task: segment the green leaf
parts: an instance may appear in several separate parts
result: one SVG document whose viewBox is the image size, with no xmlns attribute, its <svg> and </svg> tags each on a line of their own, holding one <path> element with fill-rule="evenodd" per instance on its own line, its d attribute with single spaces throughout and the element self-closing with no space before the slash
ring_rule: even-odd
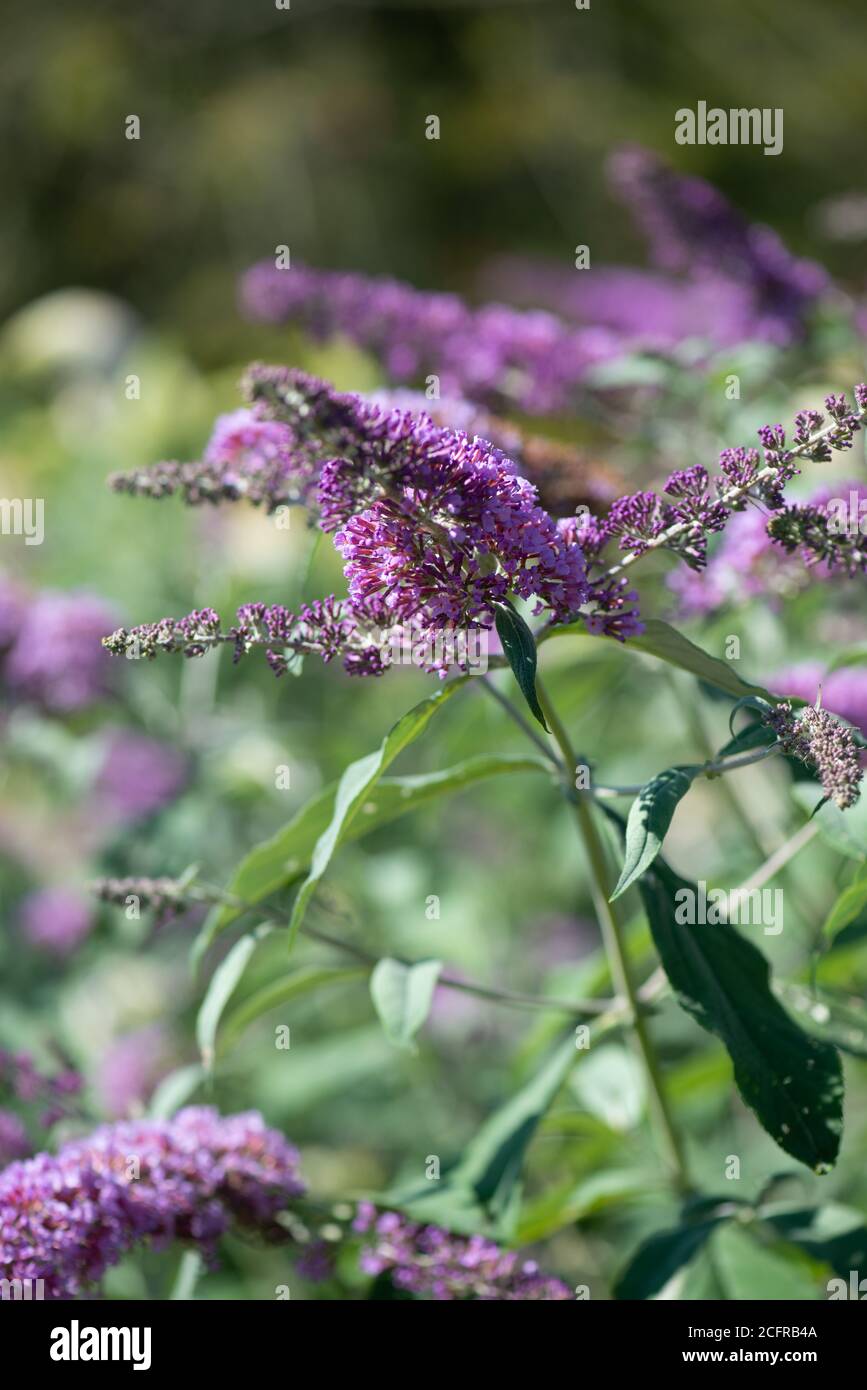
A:
<svg viewBox="0 0 867 1390">
<path fill-rule="evenodd" d="M 315 845 L 332 820 L 337 787 L 336 782 L 318 793 L 274 836 L 252 849 L 241 862 L 225 890 L 239 905 L 217 905 L 210 914 L 194 947 L 194 963 L 199 962 L 208 948 L 245 910 L 243 904 L 254 905 L 297 881 L 308 869 Z M 454 766 L 433 773 L 381 779 L 364 800 L 359 815 L 347 826 L 344 840 L 351 841 L 437 799 L 494 776 L 524 771 L 543 771 L 550 776 L 550 765 L 540 758 L 515 755 L 476 755 Z"/>
<path fill-rule="evenodd" d="M 198 1013 L 196 1024 L 196 1035 L 203 1066 L 209 1071 L 213 1068 L 216 1054 L 216 1034 L 222 1014 L 243 975 L 250 960 L 261 941 L 274 930 L 272 924 L 263 924 L 254 931 L 240 938 L 234 945 L 213 973 Z"/>
<path fill-rule="evenodd" d="M 409 965 L 391 958 L 383 958 L 377 963 L 370 977 L 371 996 L 387 1038 L 396 1046 L 416 1051 L 413 1038 L 427 1018 L 433 999 L 437 981 L 444 964 L 437 960 L 428 960 Z"/>
<path fill-rule="evenodd" d="M 424 1187 L 397 1191 L 389 1195 L 387 1204 L 399 1206 L 414 1219 L 441 1223 L 456 1232 L 483 1233 L 502 1241 L 511 1240 L 515 1234 L 522 1191 L 521 1174 L 526 1152 L 539 1123 L 559 1091 L 578 1055 L 571 1033 L 546 1060 L 539 1072 L 484 1123 L 459 1160 L 436 1184 L 426 1183 Z"/>
<path fill-rule="evenodd" d="M 634 1052 L 620 1044 L 612 1043 L 593 1049 L 570 1077 L 570 1087 L 583 1108 L 601 1120 L 611 1129 L 618 1132 L 627 1132 L 638 1124 L 644 1111 L 646 1096 L 645 1073 Z"/>
<path fill-rule="evenodd" d="M 821 837 L 837 851 L 851 858 L 863 861 L 867 856 L 867 795 L 862 795 L 856 803 L 844 812 L 831 800 L 823 801 L 821 790 L 815 782 L 800 782 L 792 786 L 792 796 L 806 813 L 815 820 Z"/>
<path fill-rule="evenodd" d="M 848 887 L 841 893 L 828 915 L 823 925 L 823 937 L 830 942 L 844 928 L 856 919 L 867 905 L 867 879 L 861 879 Z"/>
<path fill-rule="evenodd" d="M 338 784 L 331 821 L 317 841 L 312 855 L 309 873 L 299 889 L 294 902 L 289 927 L 288 949 L 291 950 L 311 899 L 335 852 L 347 835 L 350 826 L 370 792 L 385 770 L 405 748 L 419 736 L 433 716 L 470 677 L 456 678 L 417 705 L 399 720 L 388 733 L 377 751 L 353 763 L 345 770 Z"/>
<path fill-rule="evenodd" d="M 729 757 L 737 754 L 754 750 L 763 747 L 769 747 L 777 741 L 777 737 L 774 731 L 760 721 L 756 721 L 748 724 L 728 741 L 717 753 L 717 758 Z"/>
<path fill-rule="evenodd" d="M 197 1250 L 186 1250 L 181 1255 L 175 1277 L 169 1295 L 170 1301 L 186 1301 L 194 1299 L 196 1285 L 205 1268 L 203 1258 Z"/>
<path fill-rule="evenodd" d="M 814 1275 L 792 1251 L 781 1244 L 766 1249 L 748 1228 L 729 1223 L 714 1234 L 712 1245 L 713 1260 L 722 1285 L 721 1296 L 730 1301 L 815 1301 L 820 1293 Z"/>
<path fill-rule="evenodd" d="M 548 728 L 536 691 L 536 680 L 537 658 L 535 637 L 525 621 L 509 601 L 494 604 L 496 628 L 509 664 L 531 712 L 547 732 Z"/>
<path fill-rule="evenodd" d="M 153 1094 L 148 1109 L 149 1116 L 156 1119 L 170 1119 L 192 1096 L 206 1079 L 205 1069 L 198 1063 L 183 1066 L 173 1071 L 160 1082 Z"/>
<path fill-rule="evenodd" d="M 841 668 L 853 665 L 859 665 L 867 662 L 867 643 L 859 643 L 843 649 L 837 653 L 827 668 L 827 675 Z"/>
<path fill-rule="evenodd" d="M 832 1046 L 807 1035 L 791 1018 L 771 992 L 768 963 L 764 956 L 729 924 L 690 925 L 676 921 L 676 913 L 688 902 L 696 903 L 697 886 L 681 879 L 659 858 L 639 884 L 660 959 L 680 1003 L 701 1026 L 721 1039 L 731 1056 L 739 1092 L 765 1128 L 783 1150 L 818 1173 L 826 1171 L 836 1162 L 841 1135 L 843 1082 L 839 1055 Z"/>
<path fill-rule="evenodd" d="M 292 999 L 330 985 L 365 979 L 369 973 L 368 966 L 358 966 L 345 968 L 311 967 L 294 971 L 270 982 L 255 992 L 225 1018 L 219 1037 L 217 1049 L 218 1055 L 223 1056 L 235 1045 L 247 1027 L 262 1015 Z"/>
<path fill-rule="evenodd" d="M 831 1266 L 835 1273 L 846 1278 L 851 1270 L 857 1270 L 863 1276 L 867 1270 L 867 1223 L 861 1212 L 837 1203 L 830 1203 L 817 1208 L 807 1208 L 795 1203 L 775 1203 L 761 1207 L 758 1214 L 761 1219 L 771 1225 L 784 1239 Z"/>
<path fill-rule="evenodd" d="M 831 1044 L 846 1054 L 865 1059 L 867 1055 L 867 1016 L 859 1009 L 849 1006 L 825 991 L 812 991 L 797 983 L 786 982 L 779 986 L 777 992 L 784 1001 L 802 1021 L 805 1031 Z"/>
<path fill-rule="evenodd" d="M 659 853 L 677 805 L 689 789 L 695 777 L 701 770 L 698 764 L 668 769 L 658 774 L 645 785 L 630 807 L 625 838 L 625 860 L 619 880 L 611 897 L 611 902 L 624 893 L 639 876 L 644 873 Z"/>
<path fill-rule="evenodd" d="M 517 1233 L 517 1244 L 526 1245 L 546 1238 L 558 1230 L 613 1207 L 648 1200 L 658 1200 L 654 1191 L 654 1181 L 650 1173 L 633 1170 L 618 1170 L 609 1168 L 592 1174 L 578 1183 L 566 1183 L 555 1189 L 548 1188 L 537 1197 L 524 1205 Z M 575 1074 L 580 1075 L 586 1060 Z"/>
<path fill-rule="evenodd" d="M 613 1291 L 616 1300 L 646 1300 L 659 1293 L 673 1276 L 693 1259 L 714 1231 L 728 1217 L 720 1215 L 710 1219 L 680 1226 L 654 1234 L 642 1244 L 616 1282 Z"/>
<path fill-rule="evenodd" d="M 732 664 L 711 656 L 666 622 L 658 619 L 647 619 L 644 632 L 619 645 L 626 651 L 638 651 L 652 655 L 669 664 L 686 671 L 737 699 L 747 696 L 758 696 L 776 705 L 778 698 L 760 686 L 744 681 L 736 672 Z M 546 631 L 545 638 L 570 635 L 611 643 L 617 639 L 599 634 L 589 634 L 581 620 L 564 625 L 553 627 Z"/>
</svg>

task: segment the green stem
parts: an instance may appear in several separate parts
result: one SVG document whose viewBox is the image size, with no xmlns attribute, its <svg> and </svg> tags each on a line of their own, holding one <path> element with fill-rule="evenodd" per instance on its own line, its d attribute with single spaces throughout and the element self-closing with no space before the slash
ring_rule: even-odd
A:
<svg viewBox="0 0 867 1390">
<path fill-rule="evenodd" d="M 660 1138 L 677 1185 L 682 1192 L 688 1192 L 692 1186 L 681 1141 L 674 1123 L 662 1082 L 659 1063 L 630 971 L 618 921 L 609 899 L 612 888 L 603 844 L 595 822 L 590 798 L 586 795 L 572 795 L 570 783 L 570 802 L 575 813 L 590 871 L 592 895 L 615 988 L 628 1007 L 630 1022 L 647 1075 L 652 1110 Z M 575 769 L 577 760 L 568 735 L 541 681 L 537 676 L 536 688 L 539 700 L 552 734 L 569 769 Z"/>
</svg>

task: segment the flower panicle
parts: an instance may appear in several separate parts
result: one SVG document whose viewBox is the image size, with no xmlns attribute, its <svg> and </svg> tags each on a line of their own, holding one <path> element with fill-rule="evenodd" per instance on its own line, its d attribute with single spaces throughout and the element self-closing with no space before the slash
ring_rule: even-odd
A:
<svg viewBox="0 0 867 1390">
<path fill-rule="evenodd" d="M 541 1272 L 535 1262 L 482 1236 L 455 1235 L 439 1226 L 419 1223 L 395 1211 L 378 1212 L 372 1204 L 361 1203 L 354 1222 L 354 1230 L 366 1237 L 360 1260 L 363 1271 L 374 1276 L 388 1275 L 398 1290 L 440 1301 L 472 1300 L 483 1301 L 562 1301 L 574 1297 L 570 1289 L 560 1280 Z"/>
<path fill-rule="evenodd" d="M 781 515 L 770 518 L 767 535 L 790 551 L 800 546 L 817 558 L 853 573 L 865 567 L 865 551 L 855 537 L 832 538 L 827 517 L 815 508 L 785 507 L 784 486 L 801 471 L 798 465 L 804 461 L 823 463 L 831 459 L 833 450 L 850 449 L 867 416 L 867 383 L 854 386 L 854 407 L 843 394 L 826 397 L 825 413 L 811 409 L 797 413 L 791 444 L 782 424 L 762 426 L 758 431 L 761 448 L 727 448 L 720 456 L 720 474 L 712 480 L 701 465 L 673 472 L 664 483 L 664 497 L 648 490 L 617 499 L 601 525 L 627 555 L 611 572 L 615 572 L 631 564 L 653 549 L 664 548 L 678 555 L 692 569 L 701 570 L 706 566 L 708 536 L 725 528 L 732 514 L 753 502 Z"/>
<path fill-rule="evenodd" d="M 779 703 L 764 716 L 765 721 L 776 733 L 783 750 L 815 769 L 819 776 L 826 799 L 833 800 L 841 810 L 849 809 L 859 798 L 863 772 L 859 751 L 851 730 L 839 719 L 818 704 L 795 712 L 790 700 Z"/>
<path fill-rule="evenodd" d="M 444 396 L 458 395 L 484 404 L 513 404 L 532 414 L 546 414 L 568 406 L 596 363 L 622 354 L 621 336 L 611 330 L 577 327 L 546 311 L 523 311 L 495 302 L 474 309 L 454 294 L 420 291 L 403 282 L 346 272 L 317 270 L 307 266 L 278 267 L 272 262 L 261 262 L 246 272 L 241 285 L 241 305 L 248 317 L 272 323 L 297 322 L 322 339 L 340 333 L 379 359 L 393 383 L 412 384 L 433 373 Z"/>
<path fill-rule="evenodd" d="M 106 1271 L 136 1247 L 149 1242 L 161 1248 L 177 1239 L 198 1249 L 208 1263 L 215 1264 L 218 1239 L 233 1225 L 275 1241 L 288 1237 L 276 1217 L 307 1190 L 298 1172 L 298 1154 L 282 1135 L 266 1127 L 257 1112 L 221 1117 L 210 1107 L 189 1107 L 166 1121 L 146 1120 L 105 1125 L 86 1137 L 64 1144 L 55 1157 L 46 1153 L 10 1165 L 0 1175 L 0 1278 L 42 1280 L 47 1299 L 78 1299 L 98 1286 Z"/>
</svg>

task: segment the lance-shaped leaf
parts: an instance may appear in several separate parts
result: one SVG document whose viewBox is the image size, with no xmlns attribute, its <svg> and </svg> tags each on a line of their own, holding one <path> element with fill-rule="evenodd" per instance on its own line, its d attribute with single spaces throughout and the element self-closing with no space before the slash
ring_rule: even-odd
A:
<svg viewBox="0 0 867 1390">
<path fill-rule="evenodd" d="M 214 971 L 198 1013 L 196 1025 L 196 1035 L 203 1066 L 209 1070 L 213 1067 L 216 1053 L 216 1035 L 223 1012 L 241 979 L 260 942 L 274 930 L 273 924 L 264 924 L 235 943 L 225 958 Z"/>
<path fill-rule="evenodd" d="M 672 1277 L 692 1260 L 718 1226 L 728 1218 L 727 1214 L 661 1231 L 650 1237 L 641 1245 L 628 1265 L 616 1281 L 613 1292 L 617 1300 L 647 1300 L 660 1292 Z"/>
<path fill-rule="evenodd" d="M 698 900 L 697 886 L 680 878 L 659 857 L 639 885 L 661 961 L 680 1003 L 702 1027 L 721 1038 L 732 1060 L 738 1089 L 763 1126 L 783 1150 L 818 1173 L 826 1171 L 836 1162 L 842 1127 L 843 1078 L 839 1055 L 833 1046 L 808 1035 L 793 1020 L 772 993 L 766 957 L 729 924 L 689 924 Z"/>
<path fill-rule="evenodd" d="M 221 1057 L 232 1048 L 246 1029 L 263 1014 L 300 996 L 332 985 L 363 980 L 369 973 L 368 966 L 347 967 L 306 967 L 281 976 L 258 989 L 226 1016 L 218 1038 L 217 1052 Z"/>
<path fill-rule="evenodd" d="M 833 801 L 822 798 L 821 788 L 815 782 L 801 782 L 792 786 L 792 795 L 809 817 L 815 820 L 818 831 L 822 838 L 835 849 L 848 857 L 863 861 L 867 858 L 867 795 L 862 794 L 856 803 L 844 811 L 839 808 Z"/>
<path fill-rule="evenodd" d="M 841 893 L 828 915 L 823 926 L 823 935 L 827 941 L 831 941 L 843 929 L 858 918 L 867 905 L 867 878 L 860 878 Z"/>
<path fill-rule="evenodd" d="M 315 844 L 308 876 L 300 886 L 293 905 L 289 926 L 288 949 L 292 948 L 310 901 L 335 852 L 348 833 L 350 827 L 370 792 L 387 768 L 403 750 L 421 734 L 433 716 L 456 692 L 469 677 L 456 678 L 414 707 L 393 726 L 377 751 L 351 764 L 345 771 L 338 785 L 331 822 Z"/>
<path fill-rule="evenodd" d="M 855 1283 L 861 1278 L 867 1278 L 867 1222 L 860 1211 L 835 1203 L 815 1208 L 808 1208 L 796 1203 L 764 1204 L 757 1214 L 789 1242 L 798 1246 L 814 1257 L 830 1265 L 836 1274 L 845 1278 L 853 1271 L 859 1271 Z"/>
<path fill-rule="evenodd" d="M 370 983 L 371 997 L 387 1037 L 395 1045 L 413 1051 L 417 1050 L 412 1039 L 427 1018 L 433 999 L 437 981 L 443 966 L 441 961 L 430 960 L 409 964 L 390 958 L 384 958 L 378 962 L 371 975 Z"/>
<path fill-rule="evenodd" d="M 548 729 L 536 690 L 537 653 L 534 635 L 525 621 L 509 601 L 494 604 L 497 632 L 514 675 L 530 710 L 543 728 Z"/>
<path fill-rule="evenodd" d="M 778 698 L 760 686 L 744 681 L 733 668 L 732 664 L 710 655 L 666 622 L 658 619 L 647 619 L 643 633 L 636 635 L 620 646 L 627 652 L 636 651 L 652 655 L 667 663 L 691 674 L 737 699 L 747 696 L 758 696 L 776 705 Z M 582 621 L 547 628 L 545 638 L 570 635 L 611 643 L 618 639 L 602 634 L 589 634 Z"/>
<path fill-rule="evenodd" d="M 467 1146 L 458 1162 L 443 1174 L 439 1184 L 426 1183 L 423 1188 L 399 1189 L 386 1198 L 377 1198 L 381 1205 L 396 1205 L 414 1219 L 441 1224 L 457 1232 L 485 1234 L 504 1242 L 512 1239 L 516 1230 L 522 1192 L 521 1175 L 526 1152 L 542 1117 L 549 1108 L 578 1056 L 574 1036 L 570 1034 L 548 1057 L 539 1072 L 488 1119 Z"/>
<path fill-rule="evenodd" d="M 626 828 L 624 865 L 611 899 L 617 899 L 650 866 L 660 851 L 677 805 L 689 789 L 695 777 L 701 770 L 698 764 L 668 769 L 658 774 L 646 784 L 631 805 Z"/>
<path fill-rule="evenodd" d="M 333 818 L 337 783 L 332 784 L 312 797 L 278 833 L 250 850 L 236 869 L 225 891 L 228 898 L 236 901 L 216 906 L 205 922 L 194 949 L 194 961 L 199 961 L 212 943 L 245 911 L 244 904 L 252 906 L 299 880 L 308 869 L 315 846 Z M 425 774 L 381 778 L 365 797 L 359 814 L 345 827 L 344 840 L 351 842 L 394 820 L 440 798 L 496 776 L 530 771 L 550 773 L 550 765 L 544 759 L 522 755 L 480 754 L 448 768 Z"/>
</svg>

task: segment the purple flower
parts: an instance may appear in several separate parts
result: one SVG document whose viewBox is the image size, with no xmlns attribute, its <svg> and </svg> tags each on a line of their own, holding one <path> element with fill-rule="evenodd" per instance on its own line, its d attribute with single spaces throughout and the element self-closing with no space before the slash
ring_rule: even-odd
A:
<svg viewBox="0 0 867 1390">
<path fill-rule="evenodd" d="M 565 539 L 539 504 L 533 485 L 515 476 L 498 449 L 457 432 L 429 430 L 430 421 L 422 423 L 418 449 L 407 450 L 394 468 L 391 451 L 382 455 L 382 481 L 388 492 L 366 509 L 353 515 L 355 472 L 337 462 L 321 485 L 330 524 L 337 524 L 342 510 L 350 512 L 334 540 L 344 558 L 352 608 L 379 621 L 418 622 L 433 627 L 447 623 L 493 625 L 493 605 L 513 591 L 523 598 L 535 597 L 561 619 L 577 612 L 587 596 L 586 569 L 581 548 Z"/>
<path fill-rule="evenodd" d="M 540 506 L 535 488 L 516 474 L 514 463 L 489 441 L 434 424 L 429 415 L 382 409 L 356 396 L 342 396 L 316 381 L 279 369 L 257 368 L 249 374 L 250 387 L 262 405 L 285 412 L 295 429 L 313 413 L 324 421 L 325 442 L 342 450 L 322 463 L 315 495 L 322 529 L 335 532 L 335 544 L 343 556 L 350 591 L 347 602 L 331 597 L 292 613 L 278 605 L 248 604 L 239 610 L 237 627 L 223 633 L 217 613 L 209 609 L 113 633 L 104 643 L 113 652 L 150 658 L 162 649 L 197 656 L 220 642 L 233 641 L 236 656 L 263 645 L 274 671 L 282 674 L 292 652 L 317 652 L 327 661 L 341 652 L 350 674 L 379 674 L 388 663 L 389 632 L 396 626 L 430 629 L 468 625 L 488 629 L 494 625 L 494 606 L 512 593 L 546 607 L 560 620 L 578 612 L 589 593 L 582 549 Z M 435 659 L 425 668 L 441 671 Z"/>
<path fill-rule="evenodd" d="M 668 577 L 668 584 L 679 600 L 681 611 L 691 615 L 704 615 L 724 606 L 757 597 L 766 597 L 779 602 L 791 597 L 817 578 L 826 579 L 833 573 L 827 562 L 816 561 L 816 556 L 797 552 L 808 538 L 800 527 L 792 544 L 775 541 L 774 528 L 790 519 L 793 509 L 796 516 L 805 513 L 805 508 L 788 509 L 771 519 L 763 507 L 753 506 L 729 518 L 723 541 L 711 558 L 705 573 L 700 579 L 683 571 L 675 571 Z M 856 481 L 824 485 L 811 494 L 807 504 L 809 515 L 823 517 L 832 498 L 848 499 L 852 492 L 857 499 L 867 500 L 867 486 Z M 750 483 L 759 465 L 757 450 L 725 450 L 720 462 L 734 486 L 738 474 L 746 486 Z"/>
<path fill-rule="evenodd" d="M 173 802 L 184 788 L 188 773 L 186 761 L 180 753 L 170 745 L 128 729 L 114 729 L 105 738 L 103 761 L 95 779 L 93 794 L 99 814 L 111 821 L 131 822 L 150 816 Z"/>
<path fill-rule="evenodd" d="M 66 956 L 75 950 L 89 935 L 93 925 L 93 915 L 90 903 L 76 892 L 60 886 L 51 886 L 31 892 L 23 901 L 19 910 L 20 927 L 31 945 L 58 956 Z"/>
<path fill-rule="evenodd" d="M 100 645 L 101 635 L 117 620 L 113 610 L 101 599 L 91 594 L 44 591 L 29 601 L 18 625 L 17 635 L 3 662 L 2 680 L 14 698 L 34 702 L 55 713 L 65 713 L 77 710 L 105 696 L 110 690 L 110 663 Z"/>
<path fill-rule="evenodd" d="M 201 461 L 189 463 L 165 461 L 150 467 L 110 475 L 109 484 L 114 491 L 160 499 L 178 492 L 189 505 L 213 504 L 244 499 L 271 512 L 280 506 L 300 501 L 316 466 L 291 428 L 283 422 L 267 418 L 255 409 L 241 409 L 218 418 Z"/>
<path fill-rule="evenodd" d="M 825 709 L 808 706 L 794 712 L 790 701 L 781 701 L 764 716 L 764 722 L 774 730 L 784 751 L 813 767 L 819 775 L 826 800 L 832 800 L 844 811 L 858 801 L 863 773 L 858 749 L 849 728 Z"/>
<path fill-rule="evenodd" d="M 867 736 L 867 671 L 856 666 L 840 668 L 826 675 L 819 662 L 806 662 L 783 669 L 769 679 L 770 688 L 785 696 L 802 699 L 814 705 L 821 698 L 822 707 L 844 719 Z"/>
<path fill-rule="evenodd" d="M 471 309 L 455 295 L 423 292 L 396 281 L 301 267 L 278 269 L 269 261 L 248 270 L 241 287 L 242 308 L 252 317 L 270 322 L 300 322 L 319 338 L 341 333 L 376 356 L 396 383 L 420 382 L 428 373 L 437 375 L 442 396 L 459 396 L 475 401 L 511 401 L 530 413 L 541 414 L 565 408 L 593 364 L 621 354 L 618 336 L 606 330 L 575 328 L 549 313 L 517 311 L 499 303 Z"/>
<path fill-rule="evenodd" d="M 106 1270 L 144 1241 L 164 1248 L 176 1239 L 193 1244 L 213 1264 L 219 1237 L 234 1224 L 276 1240 L 284 1234 L 275 1219 L 288 1202 L 306 1191 L 297 1173 L 297 1151 L 254 1112 L 221 1118 L 213 1108 L 197 1107 L 180 1111 L 172 1120 L 129 1122 L 101 1127 L 88 1137 L 65 1144 L 55 1157 L 45 1153 L 12 1165 L 0 1174 L 0 1278 L 44 1280 L 46 1298 L 78 1299 L 98 1285 Z"/>
<path fill-rule="evenodd" d="M 31 1151 L 31 1146 L 25 1125 L 20 1117 L 11 1111 L 0 1108 L 0 1168 L 16 1160 L 26 1157 Z"/>
<path fill-rule="evenodd" d="M 495 262 L 484 275 L 484 283 L 517 302 L 538 304 L 585 326 L 593 325 L 619 336 L 623 352 L 669 353 L 687 341 L 708 343 L 717 348 L 729 347 L 764 335 L 749 287 L 726 275 L 709 271 L 698 275 L 680 276 L 624 266 L 595 266 L 578 271 L 557 265 L 508 258 Z"/>
<path fill-rule="evenodd" d="M 436 1300 L 525 1301 L 566 1300 L 573 1296 L 563 1281 L 541 1273 L 534 1261 L 523 1258 L 516 1252 L 505 1250 L 485 1237 L 454 1235 L 439 1227 L 417 1223 L 396 1212 L 378 1213 L 370 1203 L 359 1205 L 354 1229 L 368 1237 L 361 1258 L 361 1269 L 373 1276 L 388 1274 L 397 1289 Z"/>
<path fill-rule="evenodd" d="M 154 1089 L 171 1068 L 170 1050 L 164 1029 L 158 1023 L 137 1030 L 114 1040 L 101 1059 L 95 1084 L 104 1110 L 111 1118 L 121 1118 L 127 1116 L 148 1101 Z"/>
<path fill-rule="evenodd" d="M 651 152 L 637 146 L 620 150 L 610 161 L 609 172 L 613 188 L 632 212 L 649 241 L 652 261 L 663 269 L 716 278 L 722 275 L 747 289 L 752 300 L 750 336 L 783 345 L 803 335 L 805 318 L 829 284 L 827 273 L 815 263 L 794 257 L 769 227 L 749 224 L 713 185 L 700 178 L 677 173 Z"/>
</svg>

